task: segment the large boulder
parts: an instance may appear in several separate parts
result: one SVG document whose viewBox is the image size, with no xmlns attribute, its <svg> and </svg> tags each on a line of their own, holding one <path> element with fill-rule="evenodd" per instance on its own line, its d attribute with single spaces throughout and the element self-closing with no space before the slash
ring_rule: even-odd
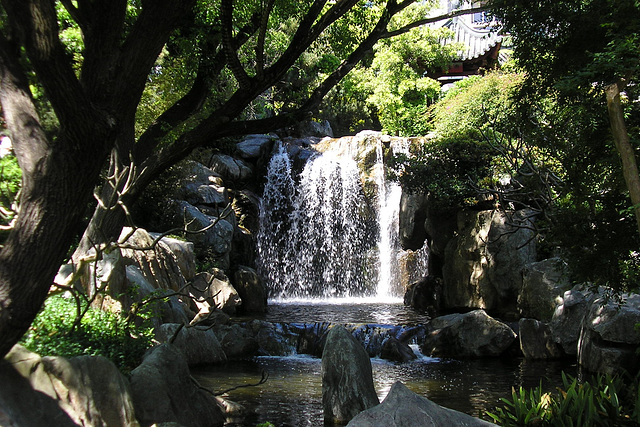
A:
<svg viewBox="0 0 640 427">
<path fill-rule="evenodd" d="M 322 398 L 325 424 L 345 424 L 360 412 L 378 404 L 379 402 L 373 383 L 371 363 L 368 355 L 360 343 L 342 326 L 335 326 L 329 331 L 322 356 Z"/>
<path fill-rule="evenodd" d="M 200 389 L 191 379 L 188 365 L 181 352 L 173 346 L 166 344 L 162 344 L 154 349 L 146 356 L 141 365 L 131 372 L 130 382 L 137 417 L 143 427 L 159 423 L 174 422 L 186 427 L 212 427 L 223 426 L 225 421 L 223 413 L 216 400 L 212 395 Z"/>
<path fill-rule="evenodd" d="M 526 359 L 556 359 L 562 357 L 562 351 L 559 345 L 553 339 L 551 329 L 546 323 L 533 319 L 520 319 L 518 324 L 520 347 L 523 354 Z"/>
<path fill-rule="evenodd" d="M 267 291 L 260 277 L 254 269 L 244 266 L 239 266 L 234 275 L 234 285 L 239 295 L 242 302 L 241 307 L 243 311 L 263 313 L 267 310 Z"/>
<path fill-rule="evenodd" d="M 167 343 L 173 340 L 171 344 L 181 352 L 189 366 L 194 366 L 206 364 L 213 364 L 225 362 L 227 359 L 222 347 L 214 332 L 210 328 L 184 327 L 178 324 L 171 324 L 167 323 L 162 325 L 156 329 L 156 339 L 162 343 Z"/>
<path fill-rule="evenodd" d="M 531 226 L 530 211 L 522 210 L 509 215 L 497 210 L 463 211 L 458 214 L 458 235 L 448 242 L 445 252 L 445 264 L 443 268 L 444 289 L 443 298 L 445 308 L 462 310 L 480 308 L 496 313 L 504 317 L 517 317 L 517 296 L 522 286 L 522 271 L 525 266 L 536 261 L 536 254 L 533 230 Z"/>
<path fill-rule="evenodd" d="M 132 397 L 127 380 L 112 362 L 102 356 L 81 356 L 68 359 L 61 357 L 41 357 L 17 345 L 10 352 L 0 366 L 0 370 L 3 374 L 0 395 L 0 425 L 30 426 L 39 419 L 43 425 L 76 425 L 101 427 L 106 426 L 138 426 L 136 419 Z M 12 400 L 17 400 L 15 408 L 10 404 Z M 54 407 L 53 402 L 57 404 L 58 410 Z M 61 413 L 59 409 L 63 410 L 66 414 Z M 24 403 L 30 403 L 29 408 Z M 34 399 L 22 401 L 20 399 Z M 27 381 L 21 380 L 19 376 Z"/>
<path fill-rule="evenodd" d="M 229 155 L 217 154 L 212 157 L 210 166 L 211 170 L 223 177 L 224 180 L 234 183 L 240 181 L 248 180 L 251 177 L 252 173 L 251 167 L 245 162 L 239 159 L 235 159 Z"/>
<path fill-rule="evenodd" d="M 185 201 L 173 201 L 172 208 L 179 224 L 186 223 L 186 228 L 189 232 L 186 237 L 188 241 L 194 242 L 195 250 L 202 258 L 205 254 L 217 262 L 221 268 L 229 268 L 229 253 L 231 252 L 234 232 L 233 218 L 229 217 L 224 218 L 211 216 L 204 213 L 199 209 Z"/>
<path fill-rule="evenodd" d="M 278 136 L 261 134 L 253 134 L 245 137 L 245 139 L 236 145 L 236 154 L 243 159 L 250 160 L 258 159 L 267 152 L 273 141 L 277 139 Z"/>
<path fill-rule="evenodd" d="M 441 303 L 443 290 L 442 279 L 430 275 L 410 285 L 407 289 L 404 296 L 404 304 L 409 306 L 419 311 L 425 312 L 432 317 L 436 317 L 441 310 Z"/>
<path fill-rule="evenodd" d="M 640 369 L 640 362 L 637 355 L 637 350 L 640 345 L 640 334 L 636 328 L 640 321 L 640 294 L 624 295 L 624 302 L 620 303 L 616 301 L 599 298 L 591 303 L 583 323 L 578 348 L 578 361 L 580 365 L 590 371 L 611 374 L 621 373 L 625 370 L 633 375 Z"/>
<path fill-rule="evenodd" d="M 120 237 L 120 241 L 124 241 L 126 247 L 122 249 L 122 256 L 127 259 L 127 264 L 137 266 L 149 283 L 151 283 L 154 289 L 165 289 L 177 291 L 184 287 L 186 280 L 182 272 L 178 258 L 174 253 L 169 245 L 162 239 L 156 242 L 153 236 L 145 230 L 140 228 L 133 230 L 129 227 L 125 227 L 122 232 Z"/>
<path fill-rule="evenodd" d="M 233 324 L 229 325 L 215 325 L 213 329 L 221 344 L 228 359 L 243 359 L 252 357 L 258 354 L 259 346 L 258 342 L 249 328 L 238 324 Z"/>
<path fill-rule="evenodd" d="M 190 289 L 191 296 L 196 300 L 210 303 L 214 307 L 216 307 L 228 314 L 233 315 L 242 303 L 242 301 L 238 293 L 222 270 L 214 268 L 208 272 L 204 272 L 197 274 Z"/>
<path fill-rule="evenodd" d="M 161 241 L 174 255 L 180 270 L 186 281 L 190 281 L 195 277 L 196 271 L 196 260 L 193 243 L 185 240 L 178 239 L 173 237 L 164 236 L 161 237 Z M 154 240 L 162 235 L 158 233 L 150 232 L 149 234 Z"/>
<path fill-rule="evenodd" d="M 427 236 L 425 226 L 427 211 L 427 196 L 420 193 L 409 193 L 403 192 L 401 196 L 399 216 L 399 237 L 402 248 L 416 250 L 423 246 Z"/>
<path fill-rule="evenodd" d="M 126 266 L 126 275 L 129 286 L 133 295 L 132 301 L 139 303 L 148 297 L 158 297 L 162 294 L 170 295 L 165 298 L 156 298 L 153 303 L 153 308 L 149 303 L 147 306 L 153 314 L 152 320 L 155 326 L 164 323 L 187 323 L 192 315 L 187 305 L 182 302 L 172 291 L 156 289 L 144 275 L 138 266 L 132 265 Z"/>
<path fill-rule="evenodd" d="M 493 356 L 498 356 L 505 352 L 512 344 L 516 338 L 515 332 L 507 325 L 487 315 L 484 310 L 476 310 L 465 314 L 454 314 L 438 317 L 429 322 L 424 339 L 420 345 L 421 352 L 426 355 L 437 357 L 469 358 Z"/>
<path fill-rule="evenodd" d="M 594 297 L 590 292 L 582 290 L 580 286 L 565 292 L 561 303 L 557 306 L 552 319 L 550 323 L 553 339 L 562 349 L 566 355 L 573 356 L 577 355 L 577 348 L 583 321 L 589 306 Z"/>
<path fill-rule="evenodd" d="M 542 261 L 533 263 L 525 266 L 523 270 L 522 287 L 517 299 L 519 312 L 522 317 L 535 319 L 546 322 L 551 321 L 557 305 L 561 303 L 564 292 L 570 289 L 570 285 L 566 263 L 561 258 L 551 258 Z"/>
<path fill-rule="evenodd" d="M 478 419 L 458 411 L 443 407 L 413 392 L 401 383 L 397 382 L 392 385 L 387 396 L 381 404 L 358 414 L 348 423 L 346 427 L 420 427 L 479 426 L 496 426 L 494 424 Z"/>
<path fill-rule="evenodd" d="M 229 199 L 226 187 L 215 184 L 209 184 L 187 183 L 182 189 L 182 197 L 189 203 L 195 206 L 201 205 L 211 207 L 224 207 L 229 203 Z"/>
</svg>

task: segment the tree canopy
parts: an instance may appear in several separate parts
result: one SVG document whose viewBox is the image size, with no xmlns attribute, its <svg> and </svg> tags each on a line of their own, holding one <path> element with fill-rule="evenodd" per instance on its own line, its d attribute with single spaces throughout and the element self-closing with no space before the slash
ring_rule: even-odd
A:
<svg viewBox="0 0 640 427">
<path fill-rule="evenodd" d="M 97 185 L 100 197 L 76 254 L 116 237 L 125 220 L 124 210 L 156 176 L 200 146 L 215 145 L 224 137 L 270 131 L 310 116 L 324 97 L 381 40 L 402 34 L 441 17 L 428 17 L 418 1 L 315 0 L 311 2 L 207 0 L 170 1 L 110 0 L 2 0 L 0 14 L 0 105 L 23 176 L 18 215 L 0 253 L 0 356 L 5 354 L 27 329 L 44 301 L 55 273 L 69 253 Z M 449 14 L 473 13 L 474 8 Z"/>
</svg>

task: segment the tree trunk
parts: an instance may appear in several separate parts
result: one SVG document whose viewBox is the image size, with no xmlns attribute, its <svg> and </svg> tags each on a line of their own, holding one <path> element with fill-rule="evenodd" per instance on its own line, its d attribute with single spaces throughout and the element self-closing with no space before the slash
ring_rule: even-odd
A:
<svg viewBox="0 0 640 427">
<path fill-rule="evenodd" d="M 617 150 L 621 157 L 623 173 L 633 206 L 639 234 L 640 232 L 640 178 L 634 149 L 630 142 L 630 138 L 625 125 L 624 114 L 620 99 L 620 87 L 621 83 L 609 84 L 605 89 L 610 122 L 613 136 Z"/>
</svg>

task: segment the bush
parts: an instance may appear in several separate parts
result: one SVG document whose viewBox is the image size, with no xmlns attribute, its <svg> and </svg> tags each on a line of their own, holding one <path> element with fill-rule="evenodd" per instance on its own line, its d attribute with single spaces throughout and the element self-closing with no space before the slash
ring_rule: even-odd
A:
<svg viewBox="0 0 640 427">
<path fill-rule="evenodd" d="M 22 344 L 28 349 L 43 356 L 55 356 L 72 357 L 82 355 L 101 355 L 111 360 L 123 373 L 127 373 L 139 365 L 145 352 L 152 344 L 153 333 L 150 327 L 135 327 L 126 323 L 124 318 L 116 314 L 96 309 L 89 308 L 79 323 L 75 325 L 78 309 L 82 310 L 87 307 L 82 303 L 79 308 L 74 299 L 59 295 L 55 295 L 48 298 L 39 314 L 22 340 Z"/>
<path fill-rule="evenodd" d="M 488 416 L 501 426 L 607 426 L 636 425 L 640 424 L 640 383 L 637 378 L 631 385 L 626 385 L 621 378 L 608 375 L 597 375 L 589 382 L 583 382 L 562 373 L 563 387 L 558 389 L 556 393 L 543 393 L 541 385 L 527 393 L 521 386 L 518 391 L 513 390 L 511 399 L 501 399 L 505 406 L 496 408 L 495 412 L 487 412 Z"/>
</svg>

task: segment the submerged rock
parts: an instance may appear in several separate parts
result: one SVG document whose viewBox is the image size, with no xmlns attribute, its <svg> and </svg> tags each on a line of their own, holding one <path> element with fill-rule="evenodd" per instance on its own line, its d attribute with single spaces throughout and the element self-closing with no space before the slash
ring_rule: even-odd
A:
<svg viewBox="0 0 640 427">
<path fill-rule="evenodd" d="M 351 427 L 377 427 L 381 426 L 392 427 L 438 427 L 461 426 L 494 426 L 496 425 L 454 410 L 443 407 L 411 391 L 400 382 L 396 382 L 392 386 L 387 396 L 382 403 L 357 415 L 346 426 Z"/>
<path fill-rule="evenodd" d="M 367 353 L 359 342 L 342 326 L 335 326 L 329 331 L 322 357 L 322 398 L 325 424 L 345 424 L 360 412 L 374 406 L 379 403 L 373 382 L 371 363 Z"/>
</svg>

